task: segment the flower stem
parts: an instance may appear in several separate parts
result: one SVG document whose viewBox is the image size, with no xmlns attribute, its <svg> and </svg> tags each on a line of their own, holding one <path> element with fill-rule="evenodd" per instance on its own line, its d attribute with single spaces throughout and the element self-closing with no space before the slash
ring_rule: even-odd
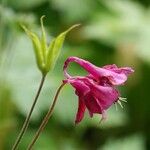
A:
<svg viewBox="0 0 150 150">
<path fill-rule="evenodd" d="M 48 122 L 48 121 L 51 116 L 55 106 L 58 96 L 62 88 L 65 84 L 66 83 L 62 83 L 60 87 L 58 89 L 55 96 L 52 104 L 50 108 L 49 109 L 49 110 L 43 120 L 41 124 L 34 137 L 32 140 L 32 141 L 29 145 L 27 149 L 27 150 L 31 150 L 38 138 L 40 134 L 43 130 Z"/>
<path fill-rule="evenodd" d="M 16 140 L 12 148 L 12 150 L 16 150 L 18 147 L 19 143 L 20 143 L 22 138 L 26 131 L 26 130 L 28 127 L 32 113 L 37 102 L 39 96 L 41 92 L 45 79 L 45 77 L 47 76 L 43 75 L 41 81 L 37 92 L 32 105 L 29 113 L 25 120 L 20 132 L 17 138 L 16 139 Z"/>
</svg>

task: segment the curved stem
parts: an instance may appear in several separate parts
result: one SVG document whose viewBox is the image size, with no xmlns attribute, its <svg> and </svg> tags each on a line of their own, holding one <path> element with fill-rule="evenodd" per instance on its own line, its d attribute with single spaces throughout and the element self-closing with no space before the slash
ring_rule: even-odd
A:
<svg viewBox="0 0 150 150">
<path fill-rule="evenodd" d="M 37 102 L 39 96 L 41 92 L 45 79 L 46 76 L 43 75 L 41 81 L 37 92 L 32 105 L 29 113 L 25 120 L 20 132 L 12 148 L 12 150 L 16 150 L 18 147 L 19 143 L 20 143 L 23 136 L 24 135 L 29 124 L 30 119 L 35 106 Z"/>
<path fill-rule="evenodd" d="M 52 104 L 50 108 L 49 109 L 49 110 L 43 120 L 41 124 L 34 137 L 32 140 L 32 141 L 29 145 L 27 149 L 27 150 L 31 150 L 38 138 L 40 134 L 43 130 L 48 122 L 48 121 L 51 116 L 55 106 L 58 96 L 62 88 L 66 83 L 62 83 L 60 87 L 58 89 L 55 96 Z"/>
</svg>

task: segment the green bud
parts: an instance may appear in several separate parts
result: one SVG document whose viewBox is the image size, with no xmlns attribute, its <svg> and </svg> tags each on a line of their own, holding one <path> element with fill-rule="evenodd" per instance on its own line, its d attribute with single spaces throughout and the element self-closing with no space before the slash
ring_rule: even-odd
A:
<svg viewBox="0 0 150 150">
<path fill-rule="evenodd" d="M 33 46 L 36 59 L 37 65 L 39 69 L 42 73 L 44 75 L 46 75 L 49 71 L 53 69 L 57 59 L 60 53 L 61 48 L 63 44 L 65 37 L 69 31 L 70 31 L 74 28 L 80 25 L 78 25 L 78 24 L 71 27 L 67 30 L 59 35 L 51 41 L 50 45 L 47 45 L 46 35 L 43 23 L 43 18 L 46 16 L 42 16 L 40 20 L 41 24 L 42 34 L 40 39 L 34 32 L 29 31 L 26 27 L 22 25 L 22 27 L 25 31 L 32 41 Z"/>
</svg>

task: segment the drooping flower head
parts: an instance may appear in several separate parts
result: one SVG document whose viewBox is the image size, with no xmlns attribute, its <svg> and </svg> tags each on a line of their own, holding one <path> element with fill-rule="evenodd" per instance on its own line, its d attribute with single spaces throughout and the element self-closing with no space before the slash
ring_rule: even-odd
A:
<svg viewBox="0 0 150 150">
<path fill-rule="evenodd" d="M 75 92 L 78 97 L 78 103 L 79 101 L 78 110 L 76 116 L 76 118 L 75 123 L 79 123 L 83 118 L 86 107 L 89 112 L 90 116 L 92 117 L 94 113 L 102 114 L 102 119 L 106 119 L 106 110 L 113 104 L 119 101 L 119 103 L 120 103 L 119 99 L 120 95 L 118 91 L 115 87 L 116 86 L 124 84 L 127 79 L 128 75 L 134 72 L 133 68 L 127 67 L 119 68 L 115 65 L 109 65 L 102 67 L 98 67 L 87 61 L 77 57 L 70 57 L 65 61 L 63 71 L 64 69 L 64 74 L 66 78 L 63 82 L 69 83 L 75 88 Z M 89 73 L 85 76 L 70 76 L 67 72 L 67 68 L 70 62 L 75 62 L 77 63 Z"/>
</svg>

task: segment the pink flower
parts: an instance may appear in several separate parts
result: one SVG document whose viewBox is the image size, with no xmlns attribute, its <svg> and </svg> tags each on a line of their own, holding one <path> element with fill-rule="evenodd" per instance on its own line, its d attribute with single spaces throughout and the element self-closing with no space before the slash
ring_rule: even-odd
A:
<svg viewBox="0 0 150 150">
<path fill-rule="evenodd" d="M 83 118 L 86 107 L 89 112 L 90 116 L 92 117 L 94 113 L 102 114 L 102 120 L 106 118 L 106 111 L 113 103 L 120 102 L 119 99 L 120 93 L 115 89 L 115 85 L 120 85 L 124 83 L 127 79 L 127 75 L 131 74 L 133 71 L 134 73 L 133 69 L 129 68 L 130 67 L 119 68 L 115 65 L 108 65 L 101 68 L 94 65 L 89 62 L 84 60 L 77 57 L 70 57 L 65 61 L 64 68 L 64 74 L 67 79 L 63 82 L 69 83 L 75 88 L 75 92 L 76 94 L 79 98 L 79 104 L 77 113 L 75 123 L 79 123 Z M 66 70 L 70 62 L 75 62 L 77 63 L 82 67 L 89 73 L 88 75 L 83 77 L 81 76 L 75 76 L 73 77 L 68 74 Z"/>
</svg>

